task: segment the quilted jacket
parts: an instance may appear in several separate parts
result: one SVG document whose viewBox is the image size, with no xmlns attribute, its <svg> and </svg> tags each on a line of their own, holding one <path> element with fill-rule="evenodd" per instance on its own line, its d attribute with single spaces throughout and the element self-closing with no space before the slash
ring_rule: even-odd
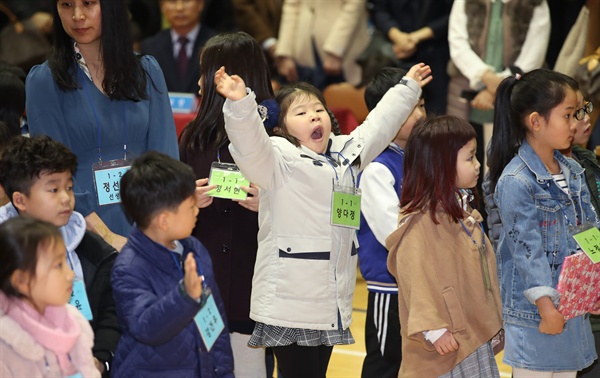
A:
<svg viewBox="0 0 600 378">
<path fill-rule="evenodd" d="M 113 377 L 200 377 L 204 378 L 221 377 L 233 377 L 233 358 L 227 326 L 222 332 L 210 351 L 207 352 L 194 319 L 202 305 L 187 296 L 180 286 L 183 276 L 181 263 L 174 253 L 150 239 L 136 227 L 134 227 L 125 246 L 117 258 L 111 276 L 119 323 L 122 330 L 122 335 L 113 359 Z M 213 274 L 212 264 L 208 252 L 198 240 L 192 237 L 180 240 L 184 248 L 183 258 L 189 253 L 193 253 L 196 259 L 199 274 L 203 274 L 205 281 L 212 291 L 222 319 L 226 319 L 224 308 Z"/>
</svg>

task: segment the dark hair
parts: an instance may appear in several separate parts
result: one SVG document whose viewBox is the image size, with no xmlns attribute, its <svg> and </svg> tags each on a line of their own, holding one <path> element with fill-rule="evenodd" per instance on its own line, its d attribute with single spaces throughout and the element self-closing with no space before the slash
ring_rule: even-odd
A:
<svg viewBox="0 0 600 378">
<path fill-rule="evenodd" d="M 578 90 L 578 85 L 576 81 L 561 73 L 545 69 L 537 69 L 525 74 L 517 80 L 514 76 L 504 79 L 499 85 L 496 93 L 494 119 L 494 131 L 491 139 L 488 160 L 491 193 L 495 192 L 495 187 L 502 172 L 506 166 L 516 154 L 528 131 L 525 121 L 526 117 L 535 111 L 547 119 L 550 115 L 552 110 L 564 100 L 568 89 Z"/>
<path fill-rule="evenodd" d="M 0 157 L 1 155 L 3 150 L 7 144 L 11 141 L 13 137 L 17 137 L 20 135 L 18 134 L 15 135 L 14 129 L 8 126 L 5 122 L 1 121 L 0 122 Z"/>
<path fill-rule="evenodd" d="M 127 1 L 119 0 L 100 0 L 101 20 L 100 53 L 103 59 L 104 75 L 102 86 L 104 91 L 111 100 L 130 100 L 137 101 L 148 98 L 146 90 L 147 79 L 145 71 L 140 62 L 140 57 L 133 52 L 127 6 Z M 64 91 L 73 90 L 80 88 L 77 77 L 77 66 L 72 39 L 65 31 L 60 20 L 57 4 L 52 9 L 53 20 L 53 46 L 48 59 L 48 65 L 51 70 L 54 80 L 60 89 Z"/>
<path fill-rule="evenodd" d="M 174 210 L 184 201 L 195 194 L 195 176 L 192 170 L 188 165 L 156 151 L 150 151 L 136 158 L 129 170 L 122 176 L 120 191 L 122 204 L 126 213 L 137 225 L 141 229 L 145 229 L 150 225 L 153 218 L 158 212 L 165 210 Z"/>
<path fill-rule="evenodd" d="M 339 124 L 333 113 L 328 109 L 324 98 L 321 92 L 314 86 L 308 83 L 302 82 L 295 83 L 282 86 L 276 94 L 275 99 L 280 108 L 278 124 L 279 131 L 275 134 L 286 139 L 299 148 L 300 144 L 297 138 L 293 136 L 289 133 L 285 124 L 285 119 L 290 106 L 297 99 L 303 96 L 307 97 L 312 96 L 321 102 L 327 111 L 331 121 L 332 132 L 336 135 L 341 134 Z"/>
<path fill-rule="evenodd" d="M 0 225 L 0 290 L 8 297 L 23 298 L 24 296 L 12 285 L 11 278 L 13 274 L 16 270 L 20 270 L 34 277 L 38 258 L 38 253 L 40 250 L 51 246 L 58 241 L 62 242 L 62 238 L 57 227 L 49 223 L 29 217 L 13 217 Z"/>
<path fill-rule="evenodd" d="M 2 61 L 0 61 L 0 72 L 7 72 L 12 74 L 16 76 L 25 84 L 27 74 L 26 73 L 23 69 L 18 66 L 10 64 L 6 62 Z"/>
<path fill-rule="evenodd" d="M 459 190 L 456 186 L 457 171 L 456 167 L 458 152 L 471 140 L 476 138 L 476 133 L 473 127 L 466 121 L 454 116 L 439 116 L 419 121 L 414 127 L 408 139 L 405 151 L 404 171 L 405 175 L 402 186 L 401 207 L 408 206 L 402 211 L 406 213 L 429 210 L 434 223 L 438 223 L 435 213 L 439 206 L 456 221 L 462 218 L 463 210 L 457 199 Z"/>
<path fill-rule="evenodd" d="M 373 78 L 365 88 L 364 98 L 369 111 L 373 110 L 388 90 L 400 82 L 400 80 L 408 73 L 405 69 L 394 67 L 384 67 L 377 72 Z"/>
<path fill-rule="evenodd" d="M 0 120 L 8 125 L 13 135 L 17 135 L 20 134 L 20 128 L 21 124 L 20 120 L 24 113 L 25 107 L 25 85 L 21 78 L 10 71 L 0 70 Z"/>
<path fill-rule="evenodd" d="M 207 41 L 200 57 L 200 68 L 202 101 L 198 115 L 192 121 L 184 130 L 180 138 L 183 146 L 201 152 L 210 147 L 219 147 L 227 141 L 227 137 L 224 126 L 224 119 L 222 110 L 225 98 L 218 94 L 214 82 L 214 74 L 220 67 L 224 67 L 230 75 L 237 75 L 244 79 L 246 86 L 255 91 L 257 103 L 273 98 L 273 91 L 271 83 L 270 71 L 262 48 L 255 39 L 245 32 L 236 32 L 215 35 Z"/>
<path fill-rule="evenodd" d="M 7 144 L 0 156 L 0 182 L 12 203 L 13 192 L 19 192 L 29 195 L 32 185 L 40 178 L 41 174 L 45 174 L 63 172 L 69 172 L 74 176 L 77 166 L 77 157 L 65 146 L 47 136 L 31 137 L 15 137 Z"/>
</svg>

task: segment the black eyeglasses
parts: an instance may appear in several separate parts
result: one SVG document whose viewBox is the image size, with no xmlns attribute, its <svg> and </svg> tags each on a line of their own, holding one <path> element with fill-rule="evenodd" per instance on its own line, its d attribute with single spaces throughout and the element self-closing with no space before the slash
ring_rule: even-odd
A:
<svg viewBox="0 0 600 378">
<path fill-rule="evenodd" d="M 586 113 L 591 114 L 593 110 L 593 103 L 590 101 L 585 104 L 582 108 L 577 109 L 574 115 L 576 119 L 580 121 L 584 119 Z"/>
</svg>

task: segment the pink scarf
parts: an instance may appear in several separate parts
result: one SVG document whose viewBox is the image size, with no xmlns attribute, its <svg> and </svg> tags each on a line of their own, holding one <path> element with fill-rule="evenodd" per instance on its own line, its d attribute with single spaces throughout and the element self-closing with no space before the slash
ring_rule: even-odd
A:
<svg viewBox="0 0 600 378">
<path fill-rule="evenodd" d="M 6 313 L 13 319 L 41 345 L 56 354 L 62 372 L 66 374 L 73 374 L 75 370 L 70 360 L 69 353 L 75 345 L 81 333 L 80 325 L 76 321 L 68 312 L 66 306 L 47 306 L 43 316 L 27 302 L 22 300 L 9 299 L 0 291 L 0 302 L 8 306 Z"/>
</svg>

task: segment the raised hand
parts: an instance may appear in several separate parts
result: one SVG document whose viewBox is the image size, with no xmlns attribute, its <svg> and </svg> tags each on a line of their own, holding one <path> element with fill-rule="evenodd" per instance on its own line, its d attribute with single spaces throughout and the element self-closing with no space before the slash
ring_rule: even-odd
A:
<svg viewBox="0 0 600 378">
<path fill-rule="evenodd" d="M 225 67 L 221 67 L 215 74 L 215 85 L 218 93 L 224 97 L 233 101 L 239 100 L 246 96 L 246 88 L 245 83 L 242 78 L 237 75 L 228 75 L 225 71 Z"/>
<path fill-rule="evenodd" d="M 418 63 L 410 68 L 410 69 L 406 75 L 407 77 L 411 78 L 417 82 L 421 88 L 428 84 L 433 78 L 431 75 L 431 70 L 430 66 L 423 63 Z"/>
<path fill-rule="evenodd" d="M 186 292 L 189 296 L 191 298 L 195 300 L 199 299 L 202 293 L 202 285 L 203 277 L 201 277 L 197 274 L 197 270 L 196 261 L 192 252 L 188 254 L 184 263 L 184 285 Z"/>
</svg>

